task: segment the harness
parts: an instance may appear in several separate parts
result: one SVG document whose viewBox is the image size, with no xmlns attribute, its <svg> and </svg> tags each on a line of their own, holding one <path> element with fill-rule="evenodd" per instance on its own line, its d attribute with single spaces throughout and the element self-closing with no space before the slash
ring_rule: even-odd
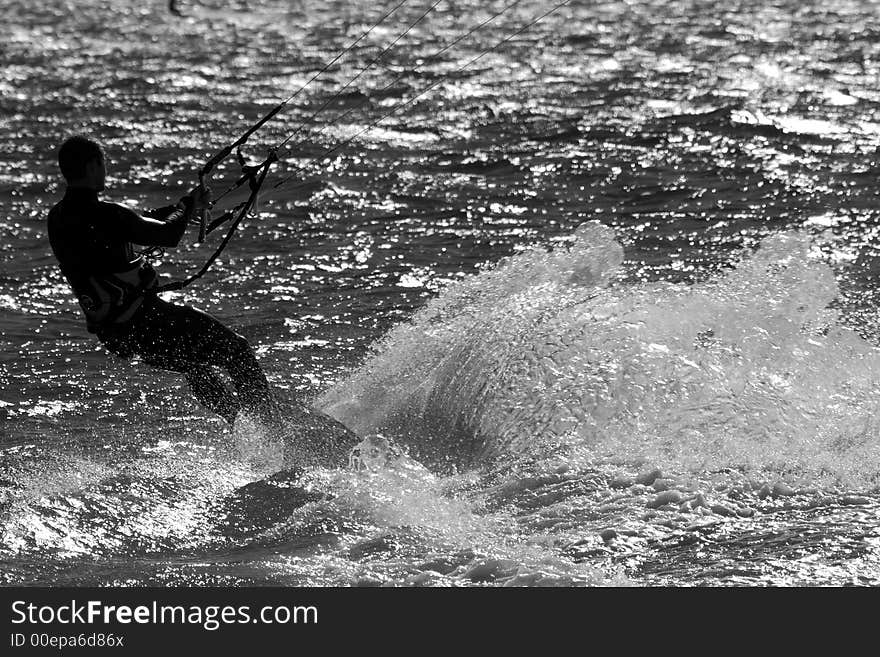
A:
<svg viewBox="0 0 880 657">
<path fill-rule="evenodd" d="M 141 306 L 146 292 L 156 287 L 157 277 L 156 272 L 139 257 L 132 264 L 128 270 L 88 276 L 84 281 L 89 288 L 85 290 L 77 289 L 77 300 L 85 316 L 88 330 L 93 332 L 100 327 L 110 324 L 121 324 L 130 320 Z"/>
</svg>

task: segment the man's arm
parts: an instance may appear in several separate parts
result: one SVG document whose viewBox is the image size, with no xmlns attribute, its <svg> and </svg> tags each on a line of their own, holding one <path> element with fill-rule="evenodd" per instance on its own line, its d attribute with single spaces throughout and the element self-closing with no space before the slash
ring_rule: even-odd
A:
<svg viewBox="0 0 880 657">
<path fill-rule="evenodd" d="M 192 197 L 185 195 L 177 205 L 165 207 L 142 216 L 122 206 L 117 206 L 119 227 L 127 240 L 143 246 L 173 247 L 178 245 L 185 231 L 193 211 L 194 203 Z"/>
</svg>

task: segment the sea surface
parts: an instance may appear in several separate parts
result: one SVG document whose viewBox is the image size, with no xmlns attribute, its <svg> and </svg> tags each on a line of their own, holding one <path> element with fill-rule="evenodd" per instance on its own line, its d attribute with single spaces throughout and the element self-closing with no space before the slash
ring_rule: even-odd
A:
<svg viewBox="0 0 880 657">
<path fill-rule="evenodd" d="M 0 359 L 0 583 L 7 585 L 564 586 L 831 586 L 880 584 L 880 324 L 879 320 L 880 16 L 874 2 L 795 0 L 570 2 L 513 36 L 556 4 L 545 0 L 441 0 L 409 0 L 336 61 L 336 57 L 398 2 L 274 0 L 179 2 L 184 18 L 171 15 L 164 0 L 0 1 Z M 335 463 L 291 462 L 290 454 L 320 452 L 321 432 L 292 430 L 285 442 L 247 417 L 230 426 L 197 405 L 180 376 L 110 356 L 88 332 L 48 247 L 45 217 L 64 190 L 55 161 L 58 144 L 70 133 L 88 133 L 105 144 L 111 171 L 105 198 L 144 210 L 174 201 L 194 185 L 203 162 L 303 86 L 279 116 L 250 138 L 241 155 L 254 163 L 287 138 L 258 204 L 206 277 L 167 298 L 207 310 L 249 339 L 278 393 L 343 422 L 364 443 Z M 218 243 L 220 231 L 198 246 L 195 230 L 154 262 L 167 282 L 196 271 Z M 209 180 L 218 197 L 241 173 L 234 155 Z M 238 189 L 218 201 L 218 212 L 245 197 Z"/>
</svg>

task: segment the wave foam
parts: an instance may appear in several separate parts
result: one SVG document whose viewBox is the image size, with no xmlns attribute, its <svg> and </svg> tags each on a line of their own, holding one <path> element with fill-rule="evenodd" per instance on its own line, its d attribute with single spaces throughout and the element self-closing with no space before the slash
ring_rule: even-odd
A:
<svg viewBox="0 0 880 657">
<path fill-rule="evenodd" d="M 873 482 L 880 474 L 877 410 L 879 351 L 840 323 L 836 312 L 828 307 L 839 293 L 832 270 L 816 258 L 808 235 L 797 233 L 776 234 L 724 275 L 696 285 L 620 282 L 619 272 L 624 253 L 609 228 L 590 222 L 579 227 L 567 245 L 553 250 L 535 249 L 511 257 L 490 270 L 449 287 L 408 322 L 390 331 L 359 370 L 320 397 L 317 405 L 362 435 L 379 432 L 399 439 L 434 466 L 473 466 L 505 455 L 530 453 L 540 446 L 561 446 L 586 458 L 648 459 L 660 465 L 702 470 L 728 467 L 764 469 Z"/>
</svg>

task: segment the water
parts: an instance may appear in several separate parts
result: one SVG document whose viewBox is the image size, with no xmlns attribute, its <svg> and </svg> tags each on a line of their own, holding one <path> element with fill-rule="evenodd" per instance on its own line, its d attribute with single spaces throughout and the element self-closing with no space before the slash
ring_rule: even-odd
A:
<svg viewBox="0 0 880 657">
<path fill-rule="evenodd" d="M 166 13 L 166 2 L 97 1 L 28 3 L 0 2 L 9 33 L 0 48 L 0 184 L 2 351 L 0 358 L 0 581 L 6 584 L 125 585 L 874 585 L 880 581 L 880 457 L 875 180 L 880 133 L 875 65 L 880 55 L 874 6 L 867 2 L 573 2 L 461 73 L 459 67 L 551 6 L 526 0 L 436 60 L 427 57 L 502 7 L 461 0 L 443 3 L 315 120 L 309 116 L 431 4 L 407 5 L 304 92 L 244 150 L 254 160 L 305 121 L 307 141 L 282 155 L 277 178 L 305 165 L 298 179 L 266 196 L 207 278 L 173 297 L 211 312 L 249 337 L 274 386 L 342 421 L 366 440 L 349 461 L 290 470 L 281 446 L 245 420 L 230 428 L 198 408 L 178 376 L 109 357 L 86 332 L 45 238 L 44 215 L 62 192 L 53 157 L 68 132 L 89 131 L 106 144 L 111 166 L 108 197 L 143 208 L 184 194 L 204 160 L 279 100 L 292 93 L 387 9 L 348 2 L 189 3 L 183 21 Z M 436 89 L 326 161 L 308 161 L 439 79 Z M 193 271 L 208 253 L 189 242 L 161 257 L 160 269 L 169 278 Z M 230 163 L 212 181 L 222 191 L 238 173 Z"/>
</svg>

